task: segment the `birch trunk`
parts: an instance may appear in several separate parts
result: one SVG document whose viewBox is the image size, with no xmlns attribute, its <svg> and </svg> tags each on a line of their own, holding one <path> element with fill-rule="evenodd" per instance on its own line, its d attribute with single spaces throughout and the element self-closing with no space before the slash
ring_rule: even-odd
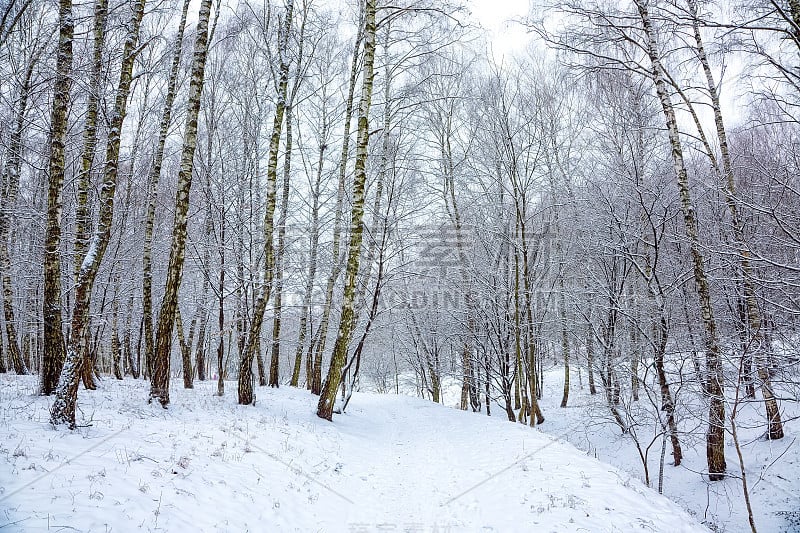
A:
<svg viewBox="0 0 800 533">
<path fill-rule="evenodd" d="M 218 324 L 217 367 L 218 372 L 217 385 L 217 396 L 224 396 L 224 378 L 225 374 L 224 359 L 225 350 L 224 345 L 224 324 L 225 320 L 224 305 L 225 273 L 225 246 L 219 246 L 220 261 L 219 284 L 217 292 L 218 304 Z M 220 242 L 225 242 L 226 225 L 223 211 L 220 215 Z"/>
<path fill-rule="evenodd" d="M 282 319 L 283 279 L 283 274 L 285 247 L 286 229 L 290 183 L 292 140 L 292 107 L 291 98 L 286 107 L 286 126 L 285 149 L 281 203 L 278 220 L 278 231 L 275 264 L 275 292 L 273 302 L 273 325 L 269 379 L 269 386 L 277 388 L 279 384 L 280 346 L 280 339 Z"/>
<path fill-rule="evenodd" d="M 123 51 L 121 70 L 106 146 L 106 161 L 104 171 L 104 179 L 100 192 L 100 202 L 97 226 L 81 266 L 75 291 L 71 324 L 71 332 L 65 363 L 56 392 L 56 398 L 51 408 L 51 422 L 55 425 L 66 423 L 73 430 L 75 426 L 75 408 L 80 370 L 84 359 L 91 294 L 95 279 L 110 239 L 114 208 L 114 197 L 117 183 L 121 134 L 126 114 L 139 35 L 139 31 L 145 7 L 145 0 L 136 0 L 133 7 Z"/>
<path fill-rule="evenodd" d="M 321 391 L 317 409 L 317 416 L 330 421 L 332 418 L 335 400 L 354 325 L 354 310 L 356 285 L 363 234 L 363 221 L 369 136 L 369 116 L 374 80 L 374 67 L 376 44 L 376 16 L 377 0 L 365 0 L 364 52 L 362 86 L 359 110 L 358 129 L 351 215 L 351 233 L 348 248 L 348 259 L 340 323 L 331 359 L 328 373 Z"/>
<path fill-rule="evenodd" d="M 322 359 L 326 344 L 335 285 L 342 268 L 339 258 L 343 220 L 343 208 L 345 193 L 346 173 L 349 151 L 350 135 L 356 84 L 358 76 L 359 52 L 363 38 L 363 29 L 360 28 L 354 45 L 345 111 L 343 138 L 338 177 L 337 196 L 335 211 L 332 247 L 332 267 L 326 283 L 325 299 L 322 318 L 313 343 L 314 354 L 312 366 L 313 375 L 310 381 L 310 386 L 312 394 L 320 394 L 322 386 Z"/>
<path fill-rule="evenodd" d="M 522 401 L 526 388 L 523 384 L 522 355 L 522 333 L 521 310 L 522 307 L 520 295 L 520 264 L 518 247 L 514 246 L 514 282 L 513 286 L 514 298 L 514 329 L 515 363 L 515 409 L 519 410 L 516 420 L 523 423 L 527 420 L 527 402 Z"/>
<path fill-rule="evenodd" d="M 190 389 L 193 388 L 193 373 L 191 359 L 191 349 L 194 332 L 195 320 L 190 327 L 190 332 L 188 340 L 184 333 L 182 318 L 180 309 L 176 307 L 175 324 L 175 329 L 177 333 L 182 363 L 182 369 L 184 388 Z"/>
<path fill-rule="evenodd" d="M 187 219 L 189 204 L 189 195 L 192 182 L 194 162 L 197 140 L 198 118 L 204 81 L 206 59 L 208 50 L 210 13 L 212 0 L 201 0 L 200 9 L 192 63 L 186 121 L 176 195 L 171 247 L 164 294 L 157 322 L 153 368 L 149 401 L 157 400 L 165 409 L 169 403 L 169 387 L 172 335 L 179 291 L 182 279 L 187 231 Z"/>
<path fill-rule="evenodd" d="M 2 205 L 0 205 L 0 272 L 2 287 L 3 307 L 9 362 L 17 374 L 28 374 L 28 369 L 20 353 L 16 329 L 16 319 L 14 311 L 14 296 L 9 248 L 9 239 L 19 188 L 19 182 L 22 158 L 24 124 L 30 93 L 32 76 L 38 53 L 35 52 L 25 71 L 17 103 L 14 122 L 9 144 L 7 159 L 0 178 L 2 189 Z"/>
<path fill-rule="evenodd" d="M 148 180 L 148 203 L 145 223 L 142 262 L 143 281 L 142 288 L 142 306 L 144 329 L 145 357 L 145 364 L 148 376 L 152 376 L 152 367 L 155 345 L 154 340 L 152 302 L 152 248 L 158 185 L 160 178 L 166 141 L 171 121 L 172 109 L 177 90 L 177 80 L 182 52 L 182 46 L 189 4 L 190 0 L 184 0 L 177 34 L 173 46 L 173 53 L 164 105 L 162 113 L 158 139 L 155 150 L 152 167 Z"/>
<path fill-rule="evenodd" d="M 308 270 L 302 307 L 294 366 L 290 385 L 298 387 L 305 341 L 308 331 L 308 320 L 310 312 L 316 275 L 319 237 L 319 214 L 321 186 L 324 164 L 324 153 L 327 146 L 326 142 L 328 130 L 327 108 L 323 107 L 322 129 L 320 136 L 316 175 L 312 191 L 311 220 Z M 313 371 L 307 367 L 306 378 L 310 384 Z"/>
<path fill-rule="evenodd" d="M 96 0 L 94 8 L 93 37 L 93 51 L 92 70 L 83 135 L 84 144 L 81 159 L 81 166 L 78 177 L 76 205 L 76 221 L 74 251 L 73 282 L 77 283 L 82 263 L 89 246 L 91 227 L 89 193 L 92 184 L 91 176 L 96 152 L 98 107 L 102 85 L 103 50 L 105 45 L 105 31 L 108 8 L 108 0 Z M 91 390 L 96 389 L 93 370 L 94 365 L 89 353 L 89 328 L 86 327 L 87 336 L 83 341 L 83 364 L 81 372 L 85 388 Z"/>
<path fill-rule="evenodd" d="M 564 382 L 562 398 L 560 405 L 561 408 L 567 408 L 570 389 L 570 350 L 567 326 L 565 291 L 563 276 L 563 272 L 559 272 L 559 317 L 561 324 L 561 342 L 564 370 Z M 557 247 L 559 255 L 561 255 L 560 235 Z"/>
<path fill-rule="evenodd" d="M 672 448 L 673 466 L 679 466 L 682 461 L 682 450 L 679 439 L 674 400 L 667 377 L 665 365 L 665 357 L 668 341 L 668 314 L 666 308 L 664 290 L 657 276 L 654 263 L 658 260 L 658 232 L 651 220 L 650 228 L 653 235 L 652 245 L 654 253 L 652 254 L 653 260 L 649 254 L 645 255 L 646 266 L 643 273 L 647 284 L 648 295 L 653 305 L 658 311 L 658 315 L 652 323 L 652 342 L 654 364 L 661 396 L 661 409 L 665 412 L 667 420 L 666 427 Z"/>
<path fill-rule="evenodd" d="M 654 326 L 654 337 L 655 341 L 654 346 L 655 350 L 654 359 L 658 382 L 661 394 L 661 409 L 666 413 L 667 421 L 667 427 L 673 452 L 673 466 L 679 466 L 682 461 L 682 451 L 678 436 L 678 431 L 675 413 L 675 404 L 671 393 L 666 375 L 664 360 L 667 346 L 667 335 L 668 329 L 666 317 L 662 307 L 660 317 Z"/>
<path fill-rule="evenodd" d="M 63 185 L 65 170 L 65 146 L 67 126 L 67 119 L 72 83 L 71 75 L 73 59 L 73 47 L 74 25 L 72 0 L 59 0 L 59 34 L 56 59 L 56 72 L 51 113 L 47 214 L 45 238 L 43 307 L 43 356 L 40 387 L 42 395 L 50 395 L 55 391 L 65 359 L 65 348 L 62 328 L 61 275 L 60 249 L 63 196 Z"/>
<path fill-rule="evenodd" d="M 276 251 L 275 272 L 275 297 L 273 303 L 273 336 L 272 340 L 269 385 L 274 388 L 279 386 L 280 337 L 282 321 L 283 285 L 283 272 L 284 266 L 286 230 L 290 184 L 293 143 L 292 128 L 294 103 L 303 79 L 303 54 L 307 12 L 303 11 L 302 21 L 298 37 L 298 47 L 293 86 L 288 95 L 285 113 L 286 128 L 283 179 L 281 197 L 281 205 L 278 226 L 278 243 Z"/>
<path fill-rule="evenodd" d="M 706 371 L 706 391 L 709 397 L 709 426 L 706 437 L 709 478 L 712 481 L 722 480 L 725 475 L 726 463 L 724 453 L 725 413 L 722 366 L 716 323 L 711 302 L 709 285 L 705 270 L 704 260 L 699 245 L 697 222 L 689 188 L 687 172 L 674 108 L 668 90 L 664 71 L 659 54 L 659 48 L 647 5 L 641 0 L 636 0 L 636 4 L 647 40 L 647 52 L 651 62 L 653 79 L 666 121 L 686 233 L 689 243 L 702 322 L 705 330 Z"/>
<path fill-rule="evenodd" d="M 524 297 L 527 325 L 525 329 L 526 333 L 527 368 L 528 374 L 527 380 L 530 390 L 530 412 L 529 426 L 544 423 L 544 418 L 539 405 L 539 387 L 537 371 L 538 364 L 537 345 L 535 338 L 535 327 L 533 313 L 532 293 L 530 265 L 525 222 L 525 209 L 519 212 L 520 239 L 522 244 L 523 276 Z"/>
<path fill-rule="evenodd" d="M 198 330 L 197 340 L 195 350 L 195 364 L 197 375 L 197 379 L 200 381 L 206 381 L 206 330 L 209 314 L 207 309 L 203 309 Z"/>
<path fill-rule="evenodd" d="M 392 107 L 392 97 L 391 93 L 392 79 L 392 69 L 389 61 L 387 61 L 384 69 L 383 92 L 383 113 L 380 158 L 376 174 L 375 192 L 373 201 L 371 222 L 368 227 L 369 242 L 366 247 L 366 253 L 360 267 L 362 280 L 358 283 L 355 300 L 356 304 L 356 321 L 366 303 L 366 293 L 369 285 L 378 242 L 378 237 L 381 231 L 380 223 L 383 192 L 389 165 L 390 155 L 390 139 Z M 383 48 L 385 56 L 389 58 L 389 39 L 391 32 L 390 22 L 386 21 L 384 29 L 385 33 Z"/>
<path fill-rule="evenodd" d="M 288 44 L 292 23 L 294 0 L 287 0 L 285 18 L 281 29 L 279 49 L 280 63 L 277 93 L 277 100 L 269 149 L 267 175 L 267 197 L 264 224 L 264 263 L 262 287 L 256 302 L 248 334 L 244 353 L 240 358 L 238 382 L 238 403 L 244 405 L 254 405 L 252 365 L 258 349 L 263 320 L 266 308 L 273 286 L 275 263 L 275 252 L 273 242 L 274 219 L 277 197 L 277 175 L 278 155 L 284 117 L 287 101 L 289 71 Z"/>
<path fill-rule="evenodd" d="M 83 150 L 81 156 L 81 165 L 78 177 L 78 186 L 76 204 L 76 221 L 74 250 L 73 281 L 77 281 L 83 259 L 89 246 L 91 224 L 88 198 L 91 185 L 91 174 L 96 152 L 98 107 L 103 80 L 103 54 L 105 43 L 105 31 L 108 8 L 108 0 L 96 0 L 94 6 L 92 70 L 89 91 L 87 97 L 87 104 L 83 134 Z"/>
<path fill-rule="evenodd" d="M 587 321 L 586 349 L 587 355 L 587 366 L 589 390 L 591 395 L 596 395 L 596 389 L 594 369 L 595 365 L 594 356 L 594 336 L 593 327 L 590 321 Z"/>
<path fill-rule="evenodd" d="M 126 371 L 130 373 L 134 379 L 138 379 L 139 375 L 139 369 L 134 357 L 131 337 L 132 335 L 132 325 L 131 325 L 133 313 L 134 294 L 132 290 L 129 297 L 125 325 L 125 333 L 123 339 L 123 345 L 125 356 L 125 361 Z"/>
<path fill-rule="evenodd" d="M 475 298 L 471 284 L 469 269 L 463 238 L 463 226 L 461 214 L 455 193 L 455 166 L 451 141 L 453 135 L 452 126 L 452 117 L 454 110 L 451 104 L 448 110 L 442 129 L 439 149 L 444 177 L 444 191 L 443 198 L 448 217 L 455 231 L 460 274 L 463 286 L 466 317 L 466 332 L 461 354 L 462 364 L 462 379 L 460 405 L 460 410 L 466 410 L 470 405 L 473 411 L 478 411 L 479 398 L 473 368 L 473 338 L 475 330 Z"/>
<path fill-rule="evenodd" d="M 207 212 L 205 225 L 206 243 L 206 247 L 204 251 L 202 260 L 203 276 L 203 281 L 200 300 L 196 312 L 199 321 L 196 348 L 195 349 L 195 364 L 198 380 L 205 381 L 206 377 L 205 367 L 206 363 L 205 358 L 205 344 L 206 330 L 209 312 L 206 308 L 207 297 L 210 284 L 210 273 L 209 269 L 210 257 L 210 242 L 208 238 L 212 230 L 211 212 Z M 191 340 L 189 348 L 191 351 Z"/>
<path fill-rule="evenodd" d="M 381 230 L 381 234 L 377 262 L 377 271 L 376 280 L 364 329 L 351 358 L 342 372 L 343 392 L 343 399 L 342 412 L 345 410 L 357 385 L 363 349 L 379 309 L 380 295 L 383 282 L 385 259 L 384 255 L 386 248 L 388 233 L 386 218 L 384 218 Z M 435 369 L 435 365 L 430 363 L 430 354 L 426 353 L 431 381 L 431 392 L 433 401 L 439 404 L 441 387 L 438 373 Z M 349 374 L 351 380 L 349 389 L 346 389 L 346 378 Z M 438 349 L 434 349 L 434 357 L 438 362 Z"/>
<path fill-rule="evenodd" d="M 753 338 L 748 342 L 754 355 L 743 354 L 743 357 L 752 357 L 756 365 L 766 412 L 768 427 L 767 436 L 771 439 L 781 439 L 784 435 L 779 407 L 773 391 L 764 353 L 772 348 L 765 341 L 754 282 L 754 274 L 736 199 L 735 179 L 719 97 L 717 85 L 708 61 L 700 31 L 696 0 L 687 0 L 692 19 L 694 35 L 697 47 L 696 51 L 704 72 L 711 101 L 716 131 L 719 142 L 723 167 L 724 189 L 726 202 L 731 218 L 738 261 L 741 270 L 744 293 L 744 301 L 749 330 Z M 793 6 L 792 13 L 794 17 L 797 13 Z"/>
<path fill-rule="evenodd" d="M 111 355 L 114 375 L 116 379 L 123 380 L 121 346 L 119 336 L 118 327 L 119 305 L 118 296 L 119 290 L 119 281 L 117 278 L 114 282 L 115 286 L 115 292 L 112 303 L 112 318 L 111 327 L 112 331 L 111 336 Z"/>
</svg>

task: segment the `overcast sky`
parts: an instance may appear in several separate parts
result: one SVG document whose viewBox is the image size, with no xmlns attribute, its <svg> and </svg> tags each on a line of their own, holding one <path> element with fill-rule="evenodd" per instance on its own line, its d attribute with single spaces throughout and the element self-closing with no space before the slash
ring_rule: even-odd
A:
<svg viewBox="0 0 800 533">
<path fill-rule="evenodd" d="M 471 0 L 468 4 L 473 16 L 488 30 L 492 43 L 493 52 L 496 57 L 504 55 L 517 48 L 521 48 L 527 42 L 528 38 L 524 29 L 521 25 L 509 21 L 526 16 L 528 12 L 530 0 Z"/>
</svg>

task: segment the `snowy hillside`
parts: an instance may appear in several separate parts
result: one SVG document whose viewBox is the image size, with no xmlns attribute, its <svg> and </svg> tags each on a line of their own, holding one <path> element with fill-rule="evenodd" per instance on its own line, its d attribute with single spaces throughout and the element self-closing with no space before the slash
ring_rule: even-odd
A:
<svg viewBox="0 0 800 533">
<path fill-rule="evenodd" d="M 796 438 L 800 425 L 800 410 L 796 404 L 785 402 L 783 408 L 787 437 L 776 442 L 763 439 L 763 403 L 754 402 L 742 407 L 737 421 L 755 521 L 759 532 L 782 533 L 797 533 L 800 529 L 800 445 Z M 724 481 L 711 483 L 700 473 L 706 470 L 705 441 L 688 437 L 692 427 L 703 423 L 684 406 L 680 411 L 683 439 L 684 461 L 679 468 L 672 467 L 670 454 L 666 453 L 663 486 L 664 494 L 687 510 L 700 521 L 723 533 L 750 532 L 746 506 L 743 497 L 738 457 L 730 431 L 726 435 L 726 455 L 728 463 L 728 476 Z M 582 385 L 575 379 L 570 396 L 570 406 L 562 410 L 558 403 L 563 386 L 563 369 L 557 368 L 545 373 L 545 392 L 542 407 L 550 416 L 542 431 L 554 435 L 601 460 L 609 463 L 644 481 L 643 463 L 631 434 L 623 435 L 611 416 L 602 391 L 591 397 L 584 377 Z M 645 397 L 638 406 L 627 408 L 638 415 L 637 436 L 647 458 L 652 486 L 656 487 L 658 483 L 661 447 L 663 443 L 660 431 L 639 412 L 653 406 Z"/>
<path fill-rule="evenodd" d="M 97 392 L 81 392 L 79 419 L 91 424 L 73 432 L 49 428 L 46 398 L 35 396 L 35 377 L 0 376 L 0 528 L 5 531 L 309 531 L 706 531 L 677 506 L 631 477 L 536 430 L 402 396 L 358 395 L 348 413 L 327 424 L 313 415 L 315 396 L 287 387 L 275 391 L 260 387 L 256 407 L 235 406 L 235 394 L 215 398 L 211 382 L 197 383 L 197 389 L 185 391 L 176 382 L 171 409 L 145 405 L 146 382 L 105 380 Z"/>
<path fill-rule="evenodd" d="M 663 494 L 687 511 L 691 516 L 714 531 L 729 533 L 751 533 L 742 490 L 739 460 L 729 431 L 726 437 L 726 455 L 728 463 L 728 477 L 722 482 L 709 482 L 705 475 L 705 441 L 688 437 L 692 428 L 703 423 L 684 406 L 680 411 L 684 457 L 680 467 L 674 468 L 669 452 L 661 457 L 662 445 L 666 444 L 659 429 L 641 412 L 654 406 L 646 399 L 626 407 L 629 412 L 635 412 L 640 419 L 635 428 L 636 438 L 630 433 L 622 434 L 609 411 L 602 389 L 595 395 L 590 395 L 585 374 L 573 373 L 569 404 L 566 409 L 559 407 L 563 386 L 563 369 L 558 366 L 544 371 L 544 394 L 540 404 L 546 417 L 546 423 L 539 428 L 541 432 L 571 444 L 583 452 L 615 467 L 642 482 L 646 480 L 642 457 L 637 449 L 636 439 L 646 457 L 651 487 L 657 488 L 661 473 Z M 783 411 L 788 437 L 777 442 L 763 439 L 763 407 L 760 401 L 740 407 L 738 426 L 754 518 L 758 530 L 773 533 L 799 533 L 800 528 L 800 443 L 795 436 L 800 428 L 800 408 L 791 402 L 785 402 Z M 455 408 L 459 405 L 460 385 L 456 379 L 446 381 L 444 404 Z M 406 376 L 402 382 L 406 394 L 415 395 L 413 376 Z M 502 405 L 494 404 L 491 412 L 499 418 L 505 415 Z M 664 464 L 663 472 L 659 469 L 663 458 Z"/>
</svg>

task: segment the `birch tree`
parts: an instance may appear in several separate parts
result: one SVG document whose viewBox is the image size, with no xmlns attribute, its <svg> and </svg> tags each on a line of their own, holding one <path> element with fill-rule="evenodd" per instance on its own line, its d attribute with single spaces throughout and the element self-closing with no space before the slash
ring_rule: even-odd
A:
<svg viewBox="0 0 800 533">
<path fill-rule="evenodd" d="M 661 60 L 659 44 L 650 16 L 649 6 L 647 2 L 636 0 L 636 5 L 646 40 L 646 50 L 652 66 L 652 75 L 658 97 L 665 117 L 684 220 L 686 235 L 688 239 L 702 321 L 705 330 L 706 370 L 705 391 L 709 398 L 709 407 L 707 441 L 707 459 L 710 481 L 724 480 L 726 465 L 724 450 L 725 420 L 725 410 L 721 356 L 716 321 L 714 317 L 704 259 L 700 248 L 695 211 L 690 192 L 688 177 L 676 116 Z"/>
<path fill-rule="evenodd" d="M 756 366 L 767 416 L 768 426 L 767 434 L 770 439 L 780 439 L 784 436 L 780 413 L 770 381 L 764 354 L 765 350 L 771 349 L 765 343 L 761 314 L 758 307 L 753 270 L 736 197 L 736 189 L 734 172 L 720 100 L 718 86 L 709 62 L 701 32 L 696 0 L 687 0 L 688 11 L 691 16 L 696 55 L 702 67 L 711 104 L 722 163 L 721 170 L 718 164 L 714 165 L 723 180 L 723 188 L 726 203 L 731 219 L 736 254 L 741 271 L 742 283 L 744 291 L 743 298 L 748 328 L 752 336 L 745 345 L 755 353 Z M 789 2 L 794 16 L 800 17 L 800 6 L 795 2 Z M 710 146 L 707 150 L 711 156 Z M 741 357 L 749 357 L 746 353 Z M 712 164 L 716 162 L 712 157 Z"/>
<path fill-rule="evenodd" d="M 288 54 L 288 45 L 291 32 L 294 0 L 287 0 L 284 15 L 278 39 L 279 74 L 277 84 L 277 99 L 269 148 L 267 174 L 267 189 L 266 208 L 264 220 L 264 261 L 262 285 L 255 303 L 253 314 L 246 340 L 245 350 L 240 357 L 238 384 L 238 403 L 244 405 L 254 404 L 255 399 L 253 391 L 252 364 L 260 343 L 261 328 L 267 304 L 273 288 L 275 261 L 275 253 L 273 237 L 274 220 L 277 198 L 277 177 L 278 155 L 286 106 L 289 80 L 290 60 Z"/>
<path fill-rule="evenodd" d="M 91 222 L 90 217 L 89 192 L 98 136 L 98 106 L 102 97 L 103 69 L 103 57 L 105 45 L 106 24 L 108 13 L 108 0 L 96 0 L 94 7 L 93 30 L 93 46 L 92 67 L 89 91 L 87 102 L 83 134 L 83 148 L 81 156 L 81 167 L 79 172 L 76 204 L 76 221 L 74 251 L 73 280 L 77 284 L 83 260 L 89 247 Z M 88 337 L 84 342 L 83 366 L 81 372 L 85 387 L 92 390 L 96 388 L 94 381 L 92 363 L 88 353 Z"/>
<path fill-rule="evenodd" d="M 322 371 L 323 355 L 326 345 L 330 320 L 331 306 L 333 305 L 334 289 L 342 269 L 342 262 L 340 258 L 341 236 L 343 230 L 344 208 L 346 185 L 347 166 L 349 159 L 349 148 L 352 117 L 354 110 L 355 93 L 359 70 L 359 63 L 361 56 L 361 47 L 364 36 L 363 32 L 364 4 L 360 3 L 359 26 L 352 52 L 347 96 L 345 102 L 345 112 L 343 120 L 343 127 L 342 144 L 338 170 L 338 177 L 332 241 L 332 267 L 327 279 L 321 320 L 312 344 L 314 355 L 311 367 L 312 371 L 312 376 L 309 382 L 311 393 L 320 394 L 322 389 Z"/>
<path fill-rule="evenodd" d="M 281 341 L 282 307 L 284 288 L 284 275 L 286 248 L 286 230 L 288 216 L 290 181 L 292 169 L 293 127 L 295 102 L 307 69 L 303 56 L 305 41 L 306 25 L 308 18 L 308 4 L 304 3 L 301 10 L 301 19 L 297 37 L 297 49 L 292 87 L 287 92 L 285 111 L 285 128 L 284 161 L 281 192 L 281 204 L 279 212 L 277 228 L 278 232 L 275 254 L 275 292 L 273 300 L 273 325 L 270 366 L 269 385 L 273 387 L 279 387 L 279 366 Z"/>
<path fill-rule="evenodd" d="M 56 396 L 50 411 L 52 425 L 67 424 L 71 430 L 76 427 L 75 412 L 79 374 L 85 356 L 86 330 L 88 323 L 90 299 L 96 276 L 110 239 L 114 210 L 114 199 L 117 183 L 122 129 L 126 115 L 141 22 L 144 14 L 145 0 L 137 0 L 133 5 L 123 50 L 121 70 L 106 145 L 104 179 L 99 196 L 98 219 L 95 232 L 82 262 L 75 291 L 69 341 L 67 355 L 56 392 Z"/>
<path fill-rule="evenodd" d="M 11 366 L 17 374 L 27 374 L 28 370 L 20 352 L 16 326 L 16 318 L 14 310 L 14 290 L 12 281 L 11 262 L 9 250 L 9 236 L 14 219 L 14 211 L 19 193 L 21 168 L 23 159 L 23 152 L 26 114 L 29 108 L 34 72 L 45 46 L 39 39 L 43 37 L 39 28 L 34 42 L 30 43 L 31 49 L 27 58 L 16 100 L 13 122 L 6 159 L 0 178 L 1 194 L 0 217 L 0 283 L 2 283 L 2 299 L 7 345 L 7 355 Z"/>
<path fill-rule="evenodd" d="M 59 33 L 56 60 L 56 73 L 53 89 L 53 97 L 50 124 L 50 148 L 48 166 L 48 193 L 46 230 L 45 235 L 43 310 L 44 341 L 40 388 L 42 394 L 49 395 L 55 391 L 66 355 L 62 325 L 60 242 L 63 199 L 63 186 L 65 170 L 65 147 L 67 128 L 67 116 L 72 85 L 71 75 L 73 58 L 74 21 L 72 0 L 59 0 Z"/>
<path fill-rule="evenodd" d="M 364 224 L 363 223 L 366 177 L 366 169 L 369 140 L 369 114 L 372 98 L 376 44 L 376 18 L 377 4 L 376 0 L 365 0 L 364 9 L 364 55 L 362 71 L 362 84 L 359 108 L 354 183 L 350 227 L 350 239 L 348 245 L 348 257 L 340 322 L 327 376 L 321 390 L 316 415 L 323 419 L 332 420 L 336 394 L 342 377 L 341 373 L 347 358 L 347 353 L 353 330 L 355 318 L 354 308 L 355 302 L 356 279 L 358 275 Z"/>
<path fill-rule="evenodd" d="M 154 340 L 152 308 L 152 248 L 157 196 L 166 142 L 171 122 L 173 104 L 177 93 L 177 81 L 182 53 L 182 48 L 187 16 L 190 0 L 184 0 L 177 32 L 173 44 L 172 61 L 168 77 L 167 88 L 162 112 L 158 138 L 153 157 L 153 161 L 150 173 L 148 177 L 148 200 L 144 231 L 144 237 L 142 257 L 142 318 L 144 327 L 145 360 L 148 374 L 152 375 L 152 366 L 155 345 Z"/>
<path fill-rule="evenodd" d="M 212 0 L 202 0 L 196 32 L 187 105 L 187 111 L 175 204 L 175 212 L 172 233 L 172 241 L 163 298 L 157 322 L 153 368 L 149 401 L 157 400 L 165 409 L 169 403 L 170 364 L 174 322 L 178 301 L 178 294 L 182 280 L 187 234 L 187 218 L 189 206 L 189 195 L 192 182 L 197 138 L 198 118 L 205 75 L 206 58 L 209 46 L 209 24 Z"/>
</svg>

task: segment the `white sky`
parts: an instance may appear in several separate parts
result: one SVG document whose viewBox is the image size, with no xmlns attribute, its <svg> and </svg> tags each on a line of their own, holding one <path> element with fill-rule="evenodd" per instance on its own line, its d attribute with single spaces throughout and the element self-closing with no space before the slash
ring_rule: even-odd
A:
<svg viewBox="0 0 800 533">
<path fill-rule="evenodd" d="M 525 17 L 528 13 L 530 5 L 530 0 L 469 0 L 468 6 L 474 17 L 488 31 L 488 37 L 492 44 L 492 51 L 496 58 L 506 55 L 517 49 L 522 48 L 529 39 L 525 30 L 520 24 L 510 21 Z"/>
</svg>

